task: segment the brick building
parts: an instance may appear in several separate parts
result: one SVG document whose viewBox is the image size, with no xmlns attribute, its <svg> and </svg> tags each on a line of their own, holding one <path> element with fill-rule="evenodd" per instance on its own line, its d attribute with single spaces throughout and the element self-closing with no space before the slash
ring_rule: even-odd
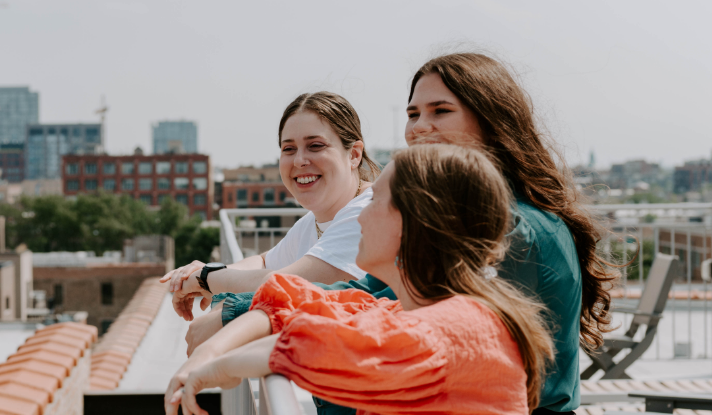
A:
<svg viewBox="0 0 712 415">
<path fill-rule="evenodd" d="M 690 191 L 698 191 L 707 185 L 712 184 L 712 158 L 708 160 L 704 159 L 685 162 L 683 166 L 675 167 L 674 176 L 674 191 L 677 193 L 682 193 Z"/>
<path fill-rule="evenodd" d="M 298 206 L 296 201 L 283 183 L 277 165 L 266 165 L 261 168 L 245 167 L 223 170 L 224 180 L 222 187 L 222 208 L 255 207 L 289 207 Z"/>
<path fill-rule="evenodd" d="M 102 190 L 112 193 L 126 194 L 151 206 L 159 206 L 164 199 L 169 197 L 187 206 L 191 216 L 196 214 L 209 221 L 212 216 L 213 190 L 212 176 L 209 156 L 200 154 L 178 154 L 144 155 L 137 151 L 135 155 L 123 156 L 95 155 L 67 155 L 63 157 L 62 175 L 64 195 L 70 196 Z"/>
<path fill-rule="evenodd" d="M 165 275 L 166 269 L 164 263 L 124 263 L 120 264 L 101 264 L 83 267 L 34 267 L 34 290 L 43 290 L 53 299 L 55 312 L 60 313 L 79 310 L 88 312 L 87 324 L 96 326 L 103 333 L 128 303 L 142 283 L 148 278 Z"/>
</svg>

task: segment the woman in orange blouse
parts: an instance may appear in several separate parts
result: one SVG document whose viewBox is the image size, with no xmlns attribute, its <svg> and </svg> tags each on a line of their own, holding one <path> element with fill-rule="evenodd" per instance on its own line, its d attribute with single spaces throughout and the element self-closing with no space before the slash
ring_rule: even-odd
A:
<svg viewBox="0 0 712 415">
<path fill-rule="evenodd" d="M 208 414 L 196 404 L 195 393 L 208 387 L 234 388 L 242 379 L 280 373 L 320 398 L 367 413 L 527 414 L 537 407 L 544 368 L 553 355 L 551 340 L 541 317 L 542 306 L 525 298 L 497 275 L 491 267 L 501 259 L 504 251 L 503 238 L 509 225 L 510 190 L 496 168 L 477 150 L 445 145 L 414 146 L 397 154 L 373 186 L 373 201 L 358 217 L 363 230 L 356 262 L 360 268 L 381 279 L 393 289 L 400 301 L 376 298 L 359 290 L 325 291 L 296 276 L 275 274 L 257 291 L 250 311 L 228 324 L 239 325 L 239 330 L 222 330 L 200 346 L 171 381 L 165 399 L 167 414 L 175 414 L 180 402 L 184 414 Z"/>
</svg>

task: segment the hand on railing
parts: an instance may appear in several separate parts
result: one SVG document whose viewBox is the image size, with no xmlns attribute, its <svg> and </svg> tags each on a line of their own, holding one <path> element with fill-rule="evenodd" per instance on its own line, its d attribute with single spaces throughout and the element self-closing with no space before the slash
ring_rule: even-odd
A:
<svg viewBox="0 0 712 415">
<path fill-rule="evenodd" d="M 168 387 L 164 396 L 164 405 L 166 414 L 177 414 L 183 392 L 183 388 L 191 372 L 205 366 L 209 362 L 218 356 L 209 348 L 203 348 L 199 353 L 195 353 L 178 371 L 170 380 Z M 186 408 L 183 407 L 183 414 L 196 413 L 194 412 L 186 412 Z"/>
<path fill-rule="evenodd" d="M 179 291 L 182 287 L 182 282 L 189 278 L 191 274 L 202 269 L 205 265 L 205 263 L 196 260 L 189 264 L 171 271 L 159 280 L 162 284 L 163 283 L 170 281 L 169 286 L 169 291 L 174 292 Z"/>
</svg>

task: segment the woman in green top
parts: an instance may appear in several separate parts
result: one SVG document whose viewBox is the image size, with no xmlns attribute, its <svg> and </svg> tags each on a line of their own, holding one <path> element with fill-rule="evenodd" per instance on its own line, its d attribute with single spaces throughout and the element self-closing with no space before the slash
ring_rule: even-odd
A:
<svg viewBox="0 0 712 415">
<path fill-rule="evenodd" d="M 607 290 L 618 275 L 597 253 L 596 246 L 599 236 L 596 223 L 579 204 L 579 196 L 567 170 L 558 168 L 551 150 L 536 125 L 531 100 L 502 64 L 482 54 L 463 53 L 442 56 L 429 61 L 416 73 L 412 82 L 407 111 L 409 119 L 405 134 L 408 145 L 424 142 L 446 142 L 466 146 L 479 145 L 487 151 L 506 177 L 517 197 L 516 205 L 512 207 L 515 224 L 508 236 L 510 246 L 506 258 L 499 268 L 499 275 L 518 283 L 521 288 L 537 297 L 551 311 L 548 316 L 556 347 L 556 363 L 548 372 L 537 414 L 570 413 L 579 406 L 579 378 L 578 347 L 597 348 L 602 344 L 602 333 L 609 330 L 611 300 Z M 393 297 L 393 293 L 374 277 L 368 276 L 362 280 L 328 286 L 333 289 L 360 288 L 378 296 Z M 249 306 L 249 302 L 226 301 L 223 313 L 227 320 Z M 316 400 L 321 414 L 351 413 L 347 409 Z"/>
</svg>

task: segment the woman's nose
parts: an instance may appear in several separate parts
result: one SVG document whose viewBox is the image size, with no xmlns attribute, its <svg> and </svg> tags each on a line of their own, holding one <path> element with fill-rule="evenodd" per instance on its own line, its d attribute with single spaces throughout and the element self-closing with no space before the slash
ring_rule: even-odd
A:
<svg viewBox="0 0 712 415">
<path fill-rule="evenodd" d="M 298 149 L 295 156 L 294 161 L 295 168 L 296 167 L 302 167 L 306 166 L 310 164 L 310 162 L 306 153 L 304 150 Z"/>
<path fill-rule="evenodd" d="M 433 131 L 433 126 L 426 116 L 421 115 L 415 122 L 412 126 L 412 133 L 416 135 L 424 134 L 429 133 Z"/>
</svg>

